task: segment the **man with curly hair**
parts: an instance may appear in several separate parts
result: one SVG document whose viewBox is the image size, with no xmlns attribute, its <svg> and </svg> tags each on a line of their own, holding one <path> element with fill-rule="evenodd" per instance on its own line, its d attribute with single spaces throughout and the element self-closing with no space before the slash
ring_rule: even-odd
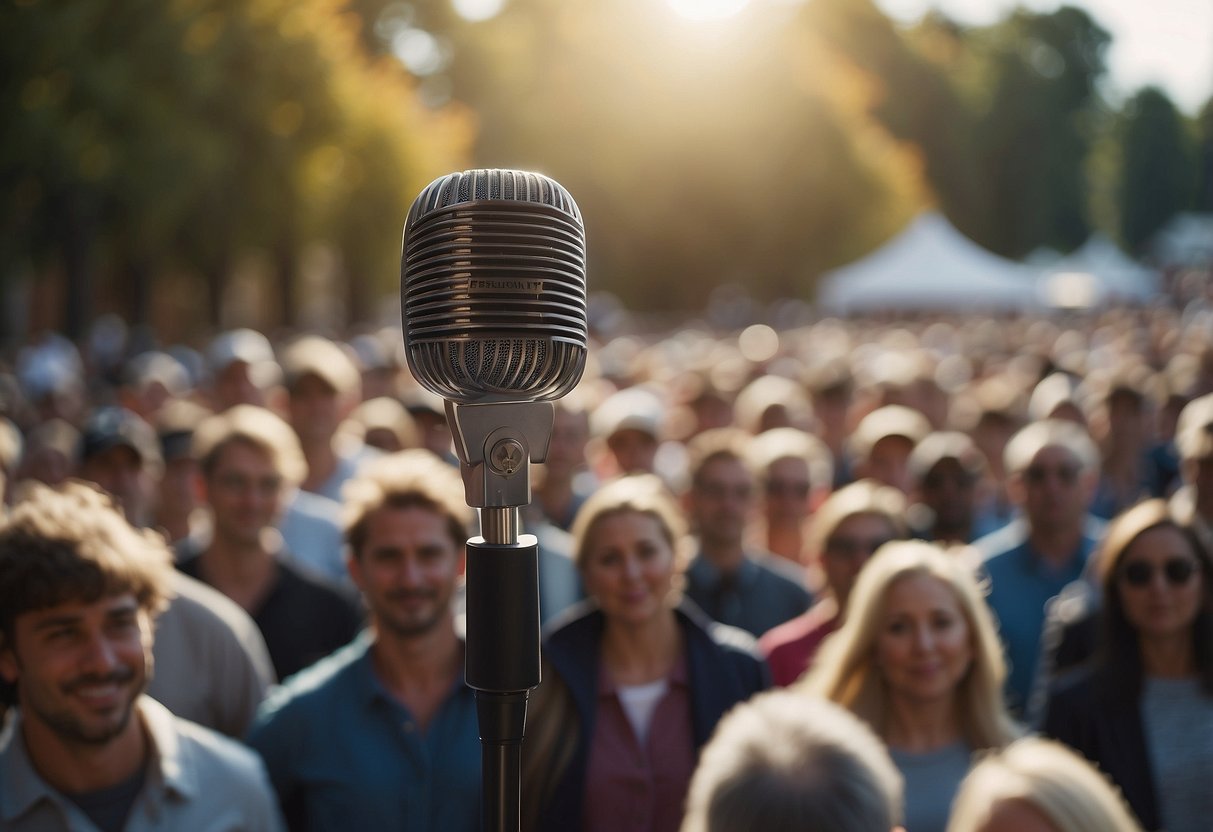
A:
<svg viewBox="0 0 1213 832">
<path fill-rule="evenodd" d="M 169 601 L 172 567 L 169 549 L 157 534 L 132 528 L 107 497 L 83 483 L 70 482 L 58 490 L 36 485 L 0 530 L 0 677 L 15 688 L 17 708 L 0 741 L 0 828 L 7 830 L 168 830 L 212 828 L 278 831 L 282 826 L 263 767 L 254 753 L 221 735 L 181 719 L 144 694 L 152 667 L 153 620 Z"/>
</svg>

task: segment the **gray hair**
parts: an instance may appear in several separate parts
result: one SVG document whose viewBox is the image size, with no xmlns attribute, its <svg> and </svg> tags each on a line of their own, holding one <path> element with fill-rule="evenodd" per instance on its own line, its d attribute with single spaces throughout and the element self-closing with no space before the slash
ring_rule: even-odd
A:
<svg viewBox="0 0 1213 832">
<path fill-rule="evenodd" d="M 758 828 L 768 832 L 886 832 L 902 821 L 903 781 L 881 741 L 865 724 L 845 709 L 827 701 L 790 690 L 765 692 L 734 708 L 720 722 L 710 742 L 705 746 L 689 789 L 687 812 L 680 832 L 745 832 Z"/>
</svg>

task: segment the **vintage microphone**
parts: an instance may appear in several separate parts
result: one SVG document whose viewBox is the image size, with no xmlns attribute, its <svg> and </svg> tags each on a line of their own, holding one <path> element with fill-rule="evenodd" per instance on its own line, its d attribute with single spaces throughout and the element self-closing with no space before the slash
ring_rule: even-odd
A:
<svg viewBox="0 0 1213 832">
<path fill-rule="evenodd" d="M 570 194 L 560 184 L 540 174 L 508 170 L 476 170 L 442 176 L 425 188 L 413 203 L 405 224 L 401 268 L 401 304 L 407 363 L 419 383 L 446 400 L 446 411 L 463 469 L 468 504 L 480 509 L 482 536 L 467 541 L 465 681 L 475 689 L 483 759 L 483 828 L 489 832 L 518 831 L 522 749 L 528 693 L 540 683 L 538 575 L 537 538 L 519 534 L 520 508 L 530 503 L 529 463 L 545 460 L 554 418 L 554 400 L 568 393 L 582 377 L 587 351 L 585 235 L 580 212 Z"/>
</svg>

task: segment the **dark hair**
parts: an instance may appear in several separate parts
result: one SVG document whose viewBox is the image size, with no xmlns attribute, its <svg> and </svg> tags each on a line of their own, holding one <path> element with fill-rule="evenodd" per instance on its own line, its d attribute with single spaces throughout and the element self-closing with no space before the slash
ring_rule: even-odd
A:
<svg viewBox="0 0 1213 832">
<path fill-rule="evenodd" d="M 141 609 L 156 615 L 171 599 L 172 557 L 163 537 L 153 531 L 134 529 L 116 508 L 110 497 L 85 482 L 69 481 L 56 490 L 40 484 L 32 486 L 0 530 L 0 632 L 7 643 L 12 641 L 14 621 L 23 613 L 49 608 L 73 599 L 88 602 L 129 592 L 134 595 Z"/>
<path fill-rule="evenodd" d="M 1188 540 L 1200 566 L 1203 596 L 1201 607 L 1192 625 L 1194 657 L 1198 677 L 1205 692 L 1213 696 L 1213 566 L 1209 554 L 1193 531 L 1176 519 L 1166 501 L 1158 498 L 1141 502 L 1117 515 L 1109 524 L 1098 554 L 1098 572 L 1103 595 L 1100 648 L 1095 661 L 1109 679 L 1135 697 L 1140 693 L 1144 673 L 1137 633 L 1125 614 L 1118 578 L 1122 561 L 1129 548 L 1144 533 L 1159 528 L 1173 528 Z"/>
</svg>

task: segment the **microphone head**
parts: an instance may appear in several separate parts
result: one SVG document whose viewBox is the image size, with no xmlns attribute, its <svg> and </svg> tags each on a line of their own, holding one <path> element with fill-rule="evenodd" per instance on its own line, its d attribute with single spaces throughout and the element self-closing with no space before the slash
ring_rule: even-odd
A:
<svg viewBox="0 0 1213 832">
<path fill-rule="evenodd" d="M 440 177 L 424 189 L 412 205 L 405 224 L 401 265 L 401 304 L 407 362 L 421 385 L 446 399 L 463 404 L 553 400 L 566 394 L 579 382 L 586 361 L 588 333 L 585 237 L 581 214 L 570 194 L 560 184 L 541 174 L 509 170 L 472 170 Z"/>
</svg>

